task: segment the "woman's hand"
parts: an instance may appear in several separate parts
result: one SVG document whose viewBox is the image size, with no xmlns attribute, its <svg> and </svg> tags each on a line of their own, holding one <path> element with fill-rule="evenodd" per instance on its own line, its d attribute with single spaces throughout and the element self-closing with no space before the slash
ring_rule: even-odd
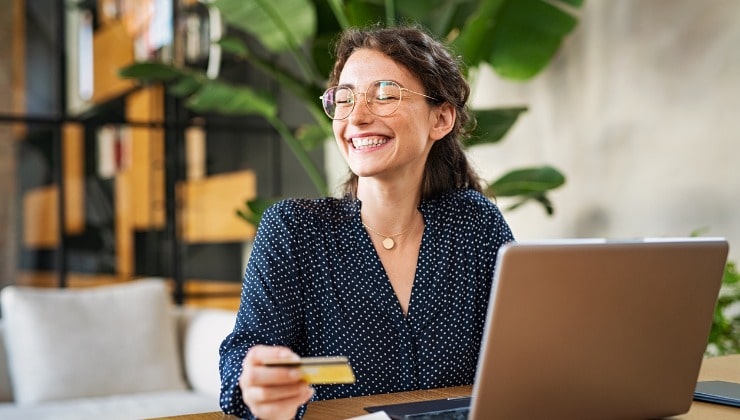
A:
<svg viewBox="0 0 740 420">
<path fill-rule="evenodd" d="M 286 367 L 269 367 L 264 365 L 265 361 L 283 360 L 290 361 L 299 359 L 299 357 L 287 347 L 256 345 L 248 351 L 243 362 L 243 369 L 239 382 L 245 404 L 249 407 L 253 414 L 260 419 L 290 419 L 294 418 L 299 407 L 310 400 L 314 393 L 314 389 L 308 384 L 301 380 L 302 375 L 298 368 Z"/>
</svg>

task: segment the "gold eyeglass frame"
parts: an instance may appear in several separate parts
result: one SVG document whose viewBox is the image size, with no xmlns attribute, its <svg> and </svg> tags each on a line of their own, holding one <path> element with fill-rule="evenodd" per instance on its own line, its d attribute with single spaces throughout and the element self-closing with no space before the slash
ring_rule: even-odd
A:
<svg viewBox="0 0 740 420">
<path fill-rule="evenodd" d="M 373 82 L 366 88 L 365 92 L 356 92 L 348 86 L 344 85 L 339 85 L 331 87 L 325 90 L 323 94 L 319 97 L 322 102 L 322 107 L 326 115 L 333 120 L 343 120 L 349 117 L 354 110 L 357 102 L 356 96 L 360 94 L 365 96 L 364 103 L 371 114 L 381 117 L 390 116 L 398 110 L 402 101 L 404 91 L 419 95 L 434 101 L 437 101 L 437 99 L 422 93 L 401 86 L 397 82 L 390 80 L 378 80 Z M 367 91 L 378 86 L 383 83 L 389 83 L 398 87 L 400 93 L 395 107 L 389 113 L 381 114 L 374 112 L 371 106 L 371 102 L 376 99 L 368 99 Z M 332 117 L 327 110 L 325 99 L 329 91 L 338 89 L 339 88 L 348 89 L 351 94 L 351 99 L 352 107 L 345 117 L 339 118 Z M 334 106 L 336 110 L 336 102 Z"/>
</svg>

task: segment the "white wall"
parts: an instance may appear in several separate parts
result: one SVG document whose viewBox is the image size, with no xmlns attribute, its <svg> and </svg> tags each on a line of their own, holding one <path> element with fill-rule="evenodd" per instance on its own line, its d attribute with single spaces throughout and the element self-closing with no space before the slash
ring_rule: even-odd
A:
<svg viewBox="0 0 740 420">
<path fill-rule="evenodd" d="M 471 149 L 471 157 L 484 177 L 491 180 L 513 168 L 548 163 L 560 168 L 567 177 L 566 185 L 552 194 L 556 215 L 548 218 L 541 207 L 533 203 L 505 213 L 517 238 L 682 236 L 704 227 L 708 236 L 726 236 L 731 244 L 731 259 L 740 260 L 740 2 L 733 0 L 587 0 L 581 12 L 581 21 L 546 71 L 527 83 L 503 81 L 489 71 L 480 72 L 474 83 L 473 102 L 474 107 L 524 105 L 530 107 L 501 144 Z M 333 156 L 330 171 L 334 179 L 345 171 L 342 161 Z M 502 208 L 511 202 L 499 198 Z"/>
</svg>

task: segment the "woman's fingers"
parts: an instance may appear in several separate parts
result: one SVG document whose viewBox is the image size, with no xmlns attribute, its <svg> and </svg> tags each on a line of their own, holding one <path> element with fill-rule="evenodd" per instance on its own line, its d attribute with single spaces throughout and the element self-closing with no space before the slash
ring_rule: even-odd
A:
<svg viewBox="0 0 740 420">
<path fill-rule="evenodd" d="M 315 391 L 311 387 L 305 385 L 303 391 L 284 399 L 269 402 L 257 403 L 249 406 L 252 412 L 257 418 L 264 419 L 293 419 L 299 407 L 309 401 Z"/>
<path fill-rule="evenodd" d="M 277 386 L 255 387 L 248 387 L 243 394 L 245 399 L 255 403 L 263 404 L 270 403 L 282 403 L 290 401 L 295 401 L 299 405 L 304 403 L 303 398 L 307 391 L 312 389 L 307 383 L 300 382 L 295 384 Z M 311 395 L 314 393 L 311 391 Z"/>
<path fill-rule="evenodd" d="M 256 386 L 278 385 L 298 382 L 301 377 L 301 373 L 297 368 L 283 367 L 271 367 L 263 365 L 267 361 L 292 361 L 300 359 L 297 355 L 288 348 L 284 347 L 257 345 L 249 350 L 243 362 L 243 371 L 240 383 L 247 386 L 257 385 Z"/>
<path fill-rule="evenodd" d="M 248 351 L 243 363 L 243 371 L 239 381 L 244 402 L 248 405 L 253 414 L 260 418 L 270 419 L 293 418 L 298 408 L 310 400 L 315 390 L 301 380 L 302 374 L 298 368 L 286 367 L 273 367 L 264 365 L 266 361 L 294 361 L 300 358 L 288 348 L 284 347 L 257 345 Z"/>
<path fill-rule="evenodd" d="M 295 383 L 301 380 L 302 374 L 298 368 L 284 367 L 271 367 L 260 365 L 252 365 L 250 366 L 245 366 L 240 382 L 244 385 L 249 386 L 276 386 Z"/>
<path fill-rule="evenodd" d="M 281 346 L 256 345 L 250 348 L 245 357 L 244 364 L 261 365 L 268 361 L 282 360 L 287 361 L 296 361 L 301 358 L 289 348 Z"/>
</svg>

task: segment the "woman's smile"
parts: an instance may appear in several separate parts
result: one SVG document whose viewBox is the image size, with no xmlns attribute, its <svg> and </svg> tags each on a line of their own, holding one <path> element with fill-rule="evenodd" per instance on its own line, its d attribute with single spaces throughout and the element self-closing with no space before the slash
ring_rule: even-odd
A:
<svg viewBox="0 0 740 420">
<path fill-rule="evenodd" d="M 366 150 L 373 149 L 386 144 L 392 139 L 382 136 L 368 136 L 366 137 L 356 137 L 350 139 L 354 149 L 357 150 Z"/>
</svg>

